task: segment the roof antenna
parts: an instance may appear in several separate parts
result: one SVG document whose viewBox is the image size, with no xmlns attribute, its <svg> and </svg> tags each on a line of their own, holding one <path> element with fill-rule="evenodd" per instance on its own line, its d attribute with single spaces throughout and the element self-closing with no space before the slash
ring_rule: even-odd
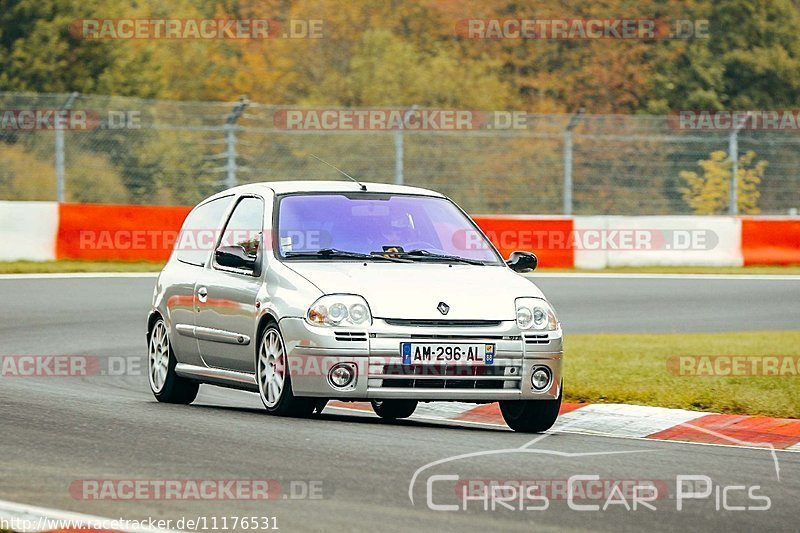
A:
<svg viewBox="0 0 800 533">
<path fill-rule="evenodd" d="M 360 186 L 361 191 L 367 191 L 367 187 L 356 179 L 337 167 L 313 154 L 309 154 L 314 158 L 323 163 L 331 167 L 354 182 Z"/>
</svg>

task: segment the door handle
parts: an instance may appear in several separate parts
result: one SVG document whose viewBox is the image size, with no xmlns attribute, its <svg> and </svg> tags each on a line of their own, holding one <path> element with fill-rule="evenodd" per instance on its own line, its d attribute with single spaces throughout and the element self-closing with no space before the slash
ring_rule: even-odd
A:
<svg viewBox="0 0 800 533">
<path fill-rule="evenodd" d="M 206 303 L 208 295 L 208 292 L 206 287 L 199 287 L 197 291 L 198 300 L 202 303 Z"/>
</svg>

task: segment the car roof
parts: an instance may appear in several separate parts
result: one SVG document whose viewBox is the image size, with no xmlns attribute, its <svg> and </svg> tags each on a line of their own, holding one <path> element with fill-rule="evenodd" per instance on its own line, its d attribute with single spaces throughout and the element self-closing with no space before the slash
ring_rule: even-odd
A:
<svg viewBox="0 0 800 533">
<path fill-rule="evenodd" d="M 296 180 L 294 181 L 276 181 L 252 183 L 243 185 L 222 191 L 211 197 L 212 198 L 233 193 L 239 194 L 251 192 L 261 192 L 265 189 L 271 189 L 275 194 L 343 192 L 362 192 L 360 186 L 354 182 L 346 181 Z M 379 193 L 408 194 L 442 197 L 445 196 L 435 191 L 416 187 L 367 182 L 361 182 L 367 188 L 366 192 Z"/>
</svg>

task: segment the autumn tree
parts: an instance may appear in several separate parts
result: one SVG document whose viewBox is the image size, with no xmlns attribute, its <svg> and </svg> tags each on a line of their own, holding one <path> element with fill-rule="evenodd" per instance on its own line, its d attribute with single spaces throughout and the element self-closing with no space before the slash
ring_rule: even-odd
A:
<svg viewBox="0 0 800 533">
<path fill-rule="evenodd" d="M 715 151 L 710 154 L 709 159 L 698 161 L 703 172 L 687 171 L 679 172 L 686 185 L 680 190 L 684 200 L 698 215 L 711 215 L 724 214 L 730 206 L 730 187 L 732 175 L 732 162 L 725 151 Z M 759 214 L 758 201 L 760 195 L 758 188 L 767 165 L 766 161 L 755 161 L 756 153 L 749 151 L 739 158 L 737 173 L 737 194 L 738 212 L 744 214 Z"/>
</svg>

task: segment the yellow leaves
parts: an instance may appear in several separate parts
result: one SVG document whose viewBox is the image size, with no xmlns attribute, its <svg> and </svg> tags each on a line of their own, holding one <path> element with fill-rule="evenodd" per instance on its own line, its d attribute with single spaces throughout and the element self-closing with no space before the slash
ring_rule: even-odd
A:
<svg viewBox="0 0 800 533">
<path fill-rule="evenodd" d="M 44 159 L 34 151 L 28 151 L 20 144 L 9 145 L 4 143 L 0 145 L 0 197 L 21 200 L 54 200 L 56 196 L 56 186 L 55 171 L 52 160 Z M 111 201 L 123 203 L 129 200 L 129 193 L 124 184 L 118 169 L 113 166 L 105 156 L 81 151 L 71 151 L 67 163 L 66 198 L 67 202 L 92 202 Z"/>
<path fill-rule="evenodd" d="M 381 105 L 410 105 L 415 104 L 432 107 L 472 107 L 486 109 L 500 108 L 506 103 L 510 93 L 503 82 L 498 79 L 499 64 L 461 60 L 444 47 L 425 52 L 388 31 L 366 31 L 355 47 L 349 63 L 349 74 L 345 80 L 346 92 L 337 99 L 352 105 L 376 106 Z"/>
<path fill-rule="evenodd" d="M 0 147 L 0 197 L 21 200 L 52 200 L 56 197 L 55 182 L 55 173 L 53 165 L 37 157 L 34 153 L 27 151 L 19 144 L 10 145 L 3 143 Z"/>
<path fill-rule="evenodd" d="M 708 159 L 699 161 L 698 166 L 702 169 L 701 173 L 690 171 L 680 171 L 679 176 L 687 185 L 680 190 L 684 200 L 696 214 L 705 215 L 724 214 L 728 210 L 730 202 L 730 185 L 732 173 L 732 165 L 725 151 L 716 151 L 711 153 Z M 737 196 L 738 212 L 744 214 L 759 214 L 758 201 L 760 194 L 758 188 L 768 163 L 762 160 L 754 163 L 756 152 L 749 151 L 739 158 L 737 173 Z"/>
<path fill-rule="evenodd" d="M 756 155 L 754 151 L 748 151 L 745 155 L 740 158 L 738 173 L 739 178 L 737 185 L 739 212 L 749 214 L 756 214 L 760 212 L 757 204 L 760 194 L 757 189 L 762 179 L 767 165 L 766 161 L 760 160 L 752 167 L 753 161 Z"/>
</svg>

